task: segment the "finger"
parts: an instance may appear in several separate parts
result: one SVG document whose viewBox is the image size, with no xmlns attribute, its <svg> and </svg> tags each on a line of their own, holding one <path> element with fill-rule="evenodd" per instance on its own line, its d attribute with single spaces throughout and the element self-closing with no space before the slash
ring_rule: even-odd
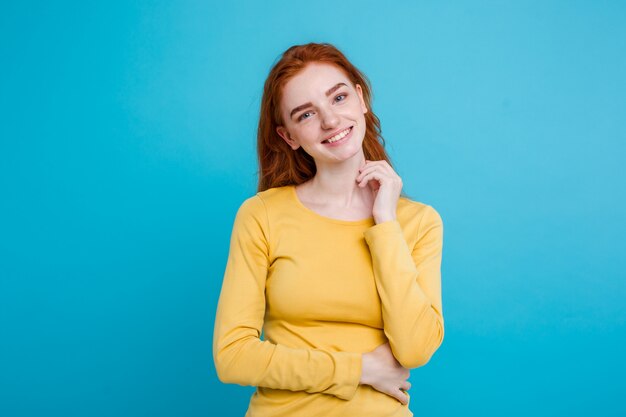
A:
<svg viewBox="0 0 626 417">
<path fill-rule="evenodd" d="M 379 169 L 379 168 L 371 166 L 361 169 L 360 171 L 356 178 L 358 181 L 365 175 L 370 172 L 372 172 L 375 170 Z"/>
<path fill-rule="evenodd" d="M 381 164 L 379 164 L 379 161 L 369 161 L 365 160 L 367 161 L 358 167 L 361 169 L 372 166 L 381 166 Z"/>
<path fill-rule="evenodd" d="M 386 168 L 392 168 L 386 160 L 378 160 L 376 161 L 366 161 L 366 166 L 378 166 Z"/>
<path fill-rule="evenodd" d="M 407 405 L 408 403 L 408 395 L 406 395 L 403 391 L 399 390 L 398 389 L 397 394 L 395 397 L 404 405 Z"/>
<path fill-rule="evenodd" d="M 390 174 L 391 175 L 396 173 L 394 169 L 391 166 L 386 160 L 380 160 L 378 161 L 370 161 L 365 165 L 368 166 L 375 166 L 380 168 L 384 170 Z"/>
<path fill-rule="evenodd" d="M 377 178 L 368 178 L 370 179 L 365 179 L 360 183 L 358 185 L 359 189 L 360 188 L 370 187 L 371 190 L 376 193 L 380 188 L 382 184 L 382 182 L 381 181 L 376 179 Z M 376 194 L 373 196 L 376 197 Z"/>
<path fill-rule="evenodd" d="M 374 171 L 365 175 L 359 182 L 359 186 L 364 186 L 369 181 L 372 179 L 376 179 L 377 180 L 382 184 L 383 181 L 388 177 L 384 174 L 379 171 Z"/>
<path fill-rule="evenodd" d="M 408 381 L 404 381 L 401 385 L 400 389 L 407 391 L 410 390 L 411 386 L 411 383 Z"/>
</svg>

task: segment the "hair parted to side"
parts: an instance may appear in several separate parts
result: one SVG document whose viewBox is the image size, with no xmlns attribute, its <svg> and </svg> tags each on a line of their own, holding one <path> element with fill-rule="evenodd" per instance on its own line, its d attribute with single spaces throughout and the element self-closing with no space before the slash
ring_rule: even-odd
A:
<svg viewBox="0 0 626 417">
<path fill-rule="evenodd" d="M 372 96 L 370 83 L 367 77 L 362 73 L 335 47 L 328 43 L 309 43 L 302 45 L 295 45 L 287 49 L 276 64 L 272 67 L 264 85 L 257 136 L 257 147 L 259 167 L 259 175 L 258 192 L 271 188 L 294 184 L 297 185 L 307 181 L 316 174 L 315 160 L 300 147 L 294 151 L 278 134 L 276 130 L 277 126 L 284 125 L 280 109 L 284 85 L 311 62 L 318 62 L 332 64 L 343 70 L 353 85 L 360 84 L 368 112 L 365 114 L 366 130 L 363 142 L 363 149 L 366 160 L 386 160 L 391 166 L 391 162 L 384 148 L 385 142 L 381 134 L 380 121 L 372 110 L 371 101 Z"/>
</svg>

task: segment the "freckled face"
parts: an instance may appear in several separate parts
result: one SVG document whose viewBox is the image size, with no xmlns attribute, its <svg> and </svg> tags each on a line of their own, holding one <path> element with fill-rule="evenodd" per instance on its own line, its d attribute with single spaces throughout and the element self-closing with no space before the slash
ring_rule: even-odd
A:
<svg viewBox="0 0 626 417">
<path fill-rule="evenodd" d="M 316 160 L 336 161 L 345 159 L 362 150 L 362 143 L 365 133 L 365 114 L 368 110 L 363 99 L 361 86 L 357 84 L 356 89 L 341 68 L 330 64 L 320 63 L 310 63 L 302 71 L 292 78 L 284 85 L 281 109 L 284 125 L 276 127 L 278 134 L 295 150 L 301 147 Z"/>
</svg>

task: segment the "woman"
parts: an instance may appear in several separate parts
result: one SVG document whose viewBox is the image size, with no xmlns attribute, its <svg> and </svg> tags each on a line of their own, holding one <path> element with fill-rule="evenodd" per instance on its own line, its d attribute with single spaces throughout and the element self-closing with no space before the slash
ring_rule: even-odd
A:
<svg viewBox="0 0 626 417">
<path fill-rule="evenodd" d="M 290 47 L 273 67 L 265 83 L 258 133 L 258 151 L 261 171 L 258 193 L 242 203 L 235 217 L 226 269 L 216 314 L 213 355 L 220 381 L 258 387 L 251 399 L 246 416 L 342 416 L 413 416 L 408 407 L 409 369 L 425 365 L 442 342 L 444 334 L 440 271 L 443 237 L 443 222 L 434 208 L 401 195 L 402 181 L 393 169 L 384 150 L 379 121 L 371 110 L 369 80 L 331 44 L 309 44 Z"/>
</svg>

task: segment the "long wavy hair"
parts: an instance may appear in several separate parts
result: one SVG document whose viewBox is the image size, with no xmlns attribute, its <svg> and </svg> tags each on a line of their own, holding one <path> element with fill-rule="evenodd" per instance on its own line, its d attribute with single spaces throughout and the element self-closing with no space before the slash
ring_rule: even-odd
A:
<svg viewBox="0 0 626 417">
<path fill-rule="evenodd" d="M 363 98 L 369 111 L 365 114 L 366 128 L 363 144 L 364 158 L 371 161 L 385 160 L 393 167 L 391 161 L 384 148 L 385 141 L 381 133 L 380 121 L 372 110 L 371 102 L 372 96 L 369 79 L 360 71 L 335 47 L 328 43 L 310 43 L 302 45 L 295 45 L 287 49 L 270 71 L 264 85 L 257 136 L 257 147 L 259 170 L 258 192 L 271 188 L 294 184 L 298 185 L 311 179 L 316 173 L 316 166 L 313 158 L 300 147 L 295 151 L 277 134 L 276 127 L 284 125 L 280 109 L 284 85 L 311 62 L 318 62 L 332 64 L 343 70 L 353 85 L 359 84 L 362 88 Z M 403 192 L 402 196 L 407 197 Z"/>
</svg>

